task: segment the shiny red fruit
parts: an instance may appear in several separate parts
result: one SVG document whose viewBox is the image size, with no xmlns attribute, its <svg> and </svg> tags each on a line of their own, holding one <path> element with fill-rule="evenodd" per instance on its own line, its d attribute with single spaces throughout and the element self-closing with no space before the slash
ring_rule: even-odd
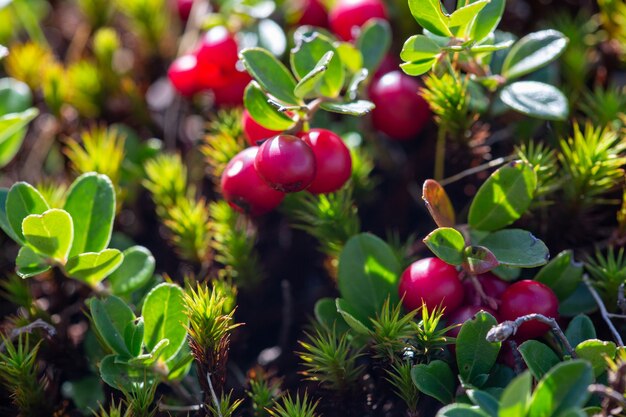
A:
<svg viewBox="0 0 626 417">
<path fill-rule="evenodd" d="M 297 22 L 297 26 L 307 25 L 325 28 L 328 28 L 329 23 L 328 20 L 328 14 L 326 9 L 320 0 L 302 0 L 301 2 L 300 9 L 302 13 Z"/>
<path fill-rule="evenodd" d="M 532 280 L 521 280 L 509 286 L 502 296 L 498 314 L 503 321 L 508 320 L 514 320 L 522 316 L 534 313 L 538 313 L 551 318 L 558 318 L 558 309 L 559 305 L 557 297 L 550 288 L 543 284 Z M 525 340 L 542 336 L 549 330 L 549 326 L 538 321 L 531 321 L 523 324 L 517 331 L 516 336 L 516 340 Z"/>
<path fill-rule="evenodd" d="M 381 0 L 339 0 L 330 11 L 329 16 L 329 21 L 332 31 L 344 40 L 349 41 L 353 39 L 356 32 L 362 26 L 370 19 L 375 18 L 387 19 L 387 13 L 384 4 Z"/>
<path fill-rule="evenodd" d="M 237 154 L 228 164 L 221 177 L 221 184 L 222 194 L 224 198 L 235 210 L 255 216 L 262 215 L 276 208 L 283 200 L 284 194 L 269 187 L 265 181 L 259 176 L 254 167 L 254 161 L 259 149 L 258 147 L 250 147 Z"/>
<path fill-rule="evenodd" d="M 224 26 L 216 26 L 207 31 L 202 37 L 195 52 L 198 61 L 199 75 L 199 82 L 203 88 L 210 88 L 221 87 L 227 85 L 231 75 L 236 71 L 236 64 L 238 60 L 238 48 L 237 43 L 233 35 Z"/>
<path fill-rule="evenodd" d="M 431 257 L 419 260 L 410 265 L 403 273 L 400 279 L 399 290 L 399 296 L 403 297 L 403 305 L 408 310 L 418 309 L 424 302 L 430 311 L 442 305 L 448 314 L 454 311 L 463 302 L 464 290 L 455 267 L 437 258 Z"/>
<path fill-rule="evenodd" d="M 479 306 L 463 306 L 454 311 L 447 319 L 447 326 L 457 325 L 457 324 L 461 325 L 475 316 L 479 311 L 483 311 L 487 312 L 493 316 L 497 319 L 496 313 L 491 309 L 487 307 Z M 448 331 L 447 335 L 453 337 L 457 337 L 462 326 L 458 326 Z"/>
<path fill-rule="evenodd" d="M 328 193 L 339 190 L 350 178 L 352 171 L 352 160 L 349 150 L 341 138 L 331 131 L 324 129 L 312 129 L 301 136 L 304 141 L 311 147 L 315 156 L 316 166 L 316 174 L 314 179 L 308 188 L 308 191 L 315 194 Z"/>
<path fill-rule="evenodd" d="M 427 125 L 431 118 L 431 114 L 428 103 L 419 95 L 420 85 L 415 79 L 399 71 L 392 71 L 373 81 L 370 90 L 370 98 L 376 107 L 372 112 L 372 121 L 375 128 L 395 140 L 407 140 L 415 137 Z"/>
<path fill-rule="evenodd" d="M 194 55 L 182 55 L 173 61 L 168 70 L 168 77 L 171 83 L 179 93 L 185 96 L 190 96 L 198 91 L 198 75 L 197 60 Z"/>
<path fill-rule="evenodd" d="M 482 287 L 482 288 L 486 295 L 498 301 L 501 299 L 502 295 L 509 286 L 507 282 L 502 280 L 492 273 L 488 272 L 487 273 L 478 275 L 477 278 Z M 467 278 L 463 283 L 465 291 L 465 303 L 469 305 L 478 306 L 483 304 L 483 303 L 472 281 Z"/>
<path fill-rule="evenodd" d="M 295 136 L 283 134 L 272 137 L 264 142 L 260 147 L 255 159 L 254 165 L 258 174 L 274 189 L 284 192 L 299 192 L 309 186 L 315 177 L 316 169 L 316 162 L 314 153 L 310 146 L 301 139 Z"/>
<path fill-rule="evenodd" d="M 243 104 L 243 97 L 245 89 L 251 80 L 251 78 L 247 72 L 243 72 L 235 71 L 230 77 L 228 84 L 224 86 L 214 88 L 213 91 L 216 105 L 221 106 L 239 106 Z"/>
<path fill-rule="evenodd" d="M 190 15 L 194 0 L 176 0 L 177 11 L 178 11 L 179 16 L 182 21 L 187 21 Z"/>
<path fill-rule="evenodd" d="M 243 131 L 247 139 L 251 146 L 256 146 L 258 141 L 261 141 L 277 135 L 281 133 L 281 131 L 277 131 L 266 128 L 254 120 L 250 114 L 247 109 L 244 109 L 242 119 Z"/>
</svg>

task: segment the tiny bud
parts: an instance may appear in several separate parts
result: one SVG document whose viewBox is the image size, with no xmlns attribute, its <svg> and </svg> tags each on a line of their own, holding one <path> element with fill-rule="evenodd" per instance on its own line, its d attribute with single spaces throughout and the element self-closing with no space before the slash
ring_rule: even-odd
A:
<svg viewBox="0 0 626 417">
<path fill-rule="evenodd" d="M 490 342 L 501 342 L 505 340 L 514 335 L 517 329 L 517 325 L 512 321 L 505 321 L 491 328 L 487 334 L 486 340 Z"/>
</svg>

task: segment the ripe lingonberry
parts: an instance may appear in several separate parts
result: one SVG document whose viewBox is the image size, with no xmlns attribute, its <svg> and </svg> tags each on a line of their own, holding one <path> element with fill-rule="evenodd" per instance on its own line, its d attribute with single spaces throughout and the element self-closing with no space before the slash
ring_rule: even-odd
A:
<svg viewBox="0 0 626 417">
<path fill-rule="evenodd" d="M 507 282 L 502 280 L 490 272 L 478 275 L 477 279 L 480 284 L 485 295 L 499 302 L 503 293 L 510 286 Z M 484 300 L 482 300 L 472 280 L 466 279 L 463 283 L 465 291 L 465 303 L 469 305 L 479 306 L 484 304 Z"/>
<path fill-rule="evenodd" d="M 487 307 L 471 305 L 461 307 L 456 310 L 448 317 L 447 322 L 447 326 L 457 325 L 459 324 L 461 325 L 472 318 L 480 311 L 484 311 L 488 313 L 497 318 L 496 313 L 491 309 Z M 460 331 L 461 326 L 458 326 L 448 331 L 447 335 L 453 337 L 457 337 Z"/>
<path fill-rule="evenodd" d="M 344 40 L 349 41 L 353 39 L 356 31 L 370 19 L 375 18 L 387 19 L 387 15 L 384 3 L 380 0 L 339 0 L 330 11 L 329 16 L 329 21 L 332 31 Z"/>
<path fill-rule="evenodd" d="M 242 120 L 243 132 L 251 146 L 256 146 L 258 142 L 269 138 L 281 133 L 280 131 L 271 130 L 264 127 L 254 120 L 246 108 L 243 110 Z"/>
<path fill-rule="evenodd" d="M 403 273 L 400 279 L 399 290 L 399 296 L 403 297 L 403 304 L 407 310 L 413 310 L 419 308 L 424 302 L 430 311 L 440 306 L 444 307 L 447 314 L 451 313 L 461 304 L 464 294 L 464 290 L 455 267 L 437 258 L 431 257 L 422 259 L 411 264 Z"/>
<path fill-rule="evenodd" d="M 238 48 L 237 43 L 233 35 L 224 26 L 216 26 L 207 31 L 201 39 L 195 53 L 198 61 L 199 75 L 199 81 L 202 88 L 212 88 L 221 87 L 227 85 L 232 74 L 236 69 L 236 64 L 238 60 Z"/>
<path fill-rule="evenodd" d="M 282 201 L 284 197 L 284 193 L 274 190 L 259 176 L 254 167 L 254 161 L 259 149 L 258 147 L 250 147 L 240 152 L 229 162 L 222 175 L 221 180 L 221 186 L 223 197 L 235 210 L 255 216 L 264 214 L 276 208 Z"/>
<path fill-rule="evenodd" d="M 558 318 L 558 310 L 559 304 L 556 296 L 551 289 L 542 283 L 531 280 L 523 280 L 510 285 L 502 295 L 501 302 L 498 313 L 502 320 L 514 320 L 522 316 L 535 313 L 541 314 L 547 317 Z M 549 330 L 549 326 L 538 321 L 530 321 L 521 325 L 516 334 L 516 340 L 525 340 L 541 336 Z"/>
<path fill-rule="evenodd" d="M 296 192 L 305 189 L 315 179 L 316 167 L 315 156 L 310 146 L 301 139 L 295 136 L 283 134 L 272 137 L 264 142 L 260 147 L 255 159 L 254 165 L 258 173 L 272 188 L 284 192 Z"/>
<path fill-rule="evenodd" d="M 324 6 L 320 0 L 301 0 L 300 9 L 302 12 L 297 22 L 297 26 L 307 25 L 325 28 L 329 26 L 328 19 L 328 14 Z"/>
<path fill-rule="evenodd" d="M 216 105 L 221 106 L 239 106 L 243 104 L 243 99 L 244 91 L 251 79 L 251 78 L 247 72 L 236 71 L 230 75 L 229 82 L 227 85 L 221 87 L 217 87 L 213 89 Z"/>
<path fill-rule="evenodd" d="M 375 128 L 394 139 L 403 140 L 414 138 L 426 125 L 431 118 L 431 114 L 428 103 L 419 95 L 420 85 L 414 78 L 410 77 L 399 71 L 392 71 L 373 81 L 369 92 L 371 100 L 376 106 L 372 113 L 372 121 Z"/>
<path fill-rule="evenodd" d="M 188 54 L 190 55 L 182 55 L 172 62 L 168 70 L 168 77 L 171 83 L 179 93 L 185 96 L 190 96 L 194 94 L 198 91 L 198 73 L 197 60 L 196 56 Z"/>
<path fill-rule="evenodd" d="M 301 136 L 304 141 L 311 147 L 315 156 L 316 168 L 316 175 L 308 189 L 312 193 L 316 194 L 333 192 L 338 190 L 347 182 L 351 175 L 352 169 L 352 160 L 349 150 L 341 138 L 331 131 L 324 129 L 312 129 Z"/>
</svg>

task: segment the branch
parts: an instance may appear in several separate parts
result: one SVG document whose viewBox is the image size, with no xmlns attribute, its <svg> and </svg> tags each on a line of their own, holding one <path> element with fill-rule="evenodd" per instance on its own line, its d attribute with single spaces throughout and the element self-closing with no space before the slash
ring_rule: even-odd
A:
<svg viewBox="0 0 626 417">
<path fill-rule="evenodd" d="M 35 329 L 40 328 L 45 330 L 49 336 L 53 336 L 56 334 L 56 330 L 53 326 L 46 322 L 40 319 L 38 319 L 27 325 L 17 328 L 13 329 L 8 336 L 7 340 L 11 341 L 16 338 L 20 335 L 24 333 L 31 333 Z M 5 349 L 5 341 L 0 344 L 0 353 Z"/>
<path fill-rule="evenodd" d="M 584 274 L 582 278 L 583 281 L 589 290 L 596 302 L 600 310 L 601 314 L 603 318 L 610 330 L 619 346 L 624 346 L 623 341 L 619 333 L 610 319 L 610 314 L 607 310 L 600 296 L 594 287 L 592 283 L 587 274 Z"/>
</svg>

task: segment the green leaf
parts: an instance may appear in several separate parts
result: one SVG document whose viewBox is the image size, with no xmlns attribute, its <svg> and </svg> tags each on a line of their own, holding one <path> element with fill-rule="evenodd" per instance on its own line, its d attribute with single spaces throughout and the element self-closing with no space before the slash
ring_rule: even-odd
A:
<svg viewBox="0 0 626 417">
<path fill-rule="evenodd" d="M 338 334 L 343 334 L 349 329 L 341 315 L 337 310 L 336 302 L 334 298 L 326 297 L 318 300 L 314 307 L 314 314 L 317 321 L 322 325 L 329 329 L 335 328 Z"/>
<path fill-rule="evenodd" d="M 356 317 L 361 315 L 345 300 L 340 298 L 336 298 L 335 303 L 336 309 L 343 319 L 348 325 L 351 328 L 358 334 L 365 335 L 369 335 L 370 331 L 365 323 L 370 323 L 366 316 Z"/>
<path fill-rule="evenodd" d="M 360 86 L 367 78 L 369 74 L 368 69 L 362 68 L 355 73 L 349 82 L 348 87 L 346 93 L 346 97 L 350 100 L 356 100 L 358 96 Z"/>
<path fill-rule="evenodd" d="M 107 355 L 100 363 L 100 376 L 105 383 L 116 389 L 122 389 L 128 392 L 135 392 L 137 386 L 141 385 L 154 383 L 154 376 L 149 373 L 145 369 L 138 367 L 134 367 L 125 362 L 117 355 Z"/>
<path fill-rule="evenodd" d="M 142 287 L 152 278 L 155 268 L 155 260 L 151 252 L 143 246 L 134 246 L 127 249 L 123 252 L 123 260 L 120 266 L 114 271 L 108 277 L 113 293 L 120 295 L 124 295 L 129 294 Z"/>
<path fill-rule="evenodd" d="M 105 402 L 105 397 L 100 378 L 98 376 L 89 374 L 91 375 L 75 380 L 67 381 L 62 384 L 62 392 L 64 397 L 72 400 L 78 409 L 82 411 L 85 416 L 92 410 L 97 409 L 100 404 Z"/>
<path fill-rule="evenodd" d="M 565 332 L 566 337 L 572 346 L 576 346 L 586 340 L 596 338 L 596 331 L 593 323 L 589 317 L 583 314 L 575 316 L 569 324 Z"/>
<path fill-rule="evenodd" d="M 265 128 L 280 131 L 289 129 L 295 122 L 284 113 L 279 111 L 272 105 L 268 102 L 268 98 L 255 81 L 251 81 L 246 88 L 244 94 L 244 105 L 254 120 Z"/>
<path fill-rule="evenodd" d="M 501 20 L 505 8 L 506 0 L 491 0 L 479 13 L 473 26 L 471 37 L 474 41 L 478 42 L 484 39 L 494 32 Z"/>
<path fill-rule="evenodd" d="M 528 372 L 524 372 L 515 378 L 505 389 L 500 399 L 500 404 L 498 413 L 498 417 L 525 417 L 531 396 L 532 380 L 531 374 Z"/>
<path fill-rule="evenodd" d="M 587 314 L 596 311 L 598 307 L 596 302 L 586 285 L 584 283 L 580 283 L 574 293 L 569 297 L 561 302 L 559 306 L 559 315 L 565 317 L 572 317 L 578 314 Z"/>
<path fill-rule="evenodd" d="M 128 364 L 135 366 L 149 367 L 156 363 L 159 359 L 164 351 L 169 345 L 170 343 L 168 339 L 162 339 L 157 343 L 151 351 L 145 354 L 140 355 L 130 359 Z"/>
<path fill-rule="evenodd" d="M 452 265 L 461 265 L 464 259 L 465 240 L 462 234 L 456 230 L 450 227 L 441 227 L 436 229 L 423 239 L 424 242 L 429 249 L 439 258 L 445 262 Z"/>
<path fill-rule="evenodd" d="M 482 410 L 476 406 L 472 406 L 468 404 L 460 403 L 453 403 L 442 408 L 437 412 L 436 416 L 439 417 L 489 417 L 489 415 Z"/>
<path fill-rule="evenodd" d="M 62 265 L 66 263 L 74 234 L 73 226 L 71 217 L 66 211 L 58 209 L 50 209 L 41 214 L 35 214 L 27 216 L 23 221 L 22 226 L 22 230 L 27 244 L 38 253 L 52 259 Z"/>
<path fill-rule="evenodd" d="M 360 50 L 356 48 L 356 46 L 349 42 L 335 42 L 334 45 L 336 49 L 342 63 L 350 73 L 355 73 L 363 69 L 363 57 Z"/>
<path fill-rule="evenodd" d="M 538 384 L 533 395 L 528 416 L 531 417 L 545 417 L 556 416 L 570 408 L 583 406 L 587 401 L 590 395 L 586 388 L 593 382 L 593 375 L 591 366 L 587 361 L 581 360 L 571 360 L 571 361 L 559 363 L 548 372 Z"/>
<path fill-rule="evenodd" d="M 418 76 L 422 75 L 431 70 L 437 60 L 436 56 L 432 58 L 427 58 L 417 61 L 407 62 L 400 65 L 400 68 L 408 75 L 414 76 Z"/>
<path fill-rule="evenodd" d="M 457 8 L 449 17 L 448 28 L 454 33 L 455 37 L 465 39 L 469 38 L 476 22 L 476 19 L 479 13 L 491 0 L 478 0 L 470 3 L 462 7 Z"/>
<path fill-rule="evenodd" d="M 481 410 L 485 412 L 491 417 L 498 417 L 498 408 L 499 406 L 497 398 L 492 395 L 486 391 L 484 391 L 473 389 L 469 389 L 471 390 L 467 390 L 467 394 L 470 399 L 475 405 L 479 406 Z"/>
<path fill-rule="evenodd" d="M 551 29 L 532 33 L 525 36 L 518 41 L 511 49 L 504 61 L 501 74 L 508 79 L 517 78 L 530 73 L 544 66 L 557 59 L 565 50 L 569 40 L 560 32 Z"/>
<path fill-rule="evenodd" d="M 528 116 L 535 117 L 540 119 L 561 121 L 567 119 L 569 112 L 567 98 L 557 88 L 545 83 L 533 81 L 520 81 L 508 85 L 501 90 L 499 96 L 502 102 L 514 110 Z"/>
<path fill-rule="evenodd" d="M 328 52 L 334 53 L 326 65 L 327 67 L 317 89 L 320 95 L 333 98 L 338 96 L 342 89 L 345 79 L 345 72 L 339 56 L 331 41 L 319 33 L 315 32 L 309 36 L 305 36 L 299 37 L 296 41 L 296 46 L 291 50 L 290 59 L 291 67 L 295 75 L 301 80 L 311 72 Z"/>
<path fill-rule="evenodd" d="M 582 280 L 583 268 L 583 264 L 574 260 L 573 252 L 570 250 L 565 250 L 560 253 L 538 272 L 534 280 L 541 282 L 548 286 L 553 290 L 560 301 L 564 300 L 572 294 Z"/>
<path fill-rule="evenodd" d="M 520 161 L 515 161 L 499 168 L 482 184 L 471 203 L 468 220 L 470 226 L 475 229 L 489 231 L 501 229 L 511 224 L 522 216 L 530 206 L 537 186 L 537 176 L 530 164 Z"/>
<path fill-rule="evenodd" d="M 126 326 L 124 330 L 124 340 L 125 344 L 133 358 L 141 354 L 142 350 L 143 337 L 144 331 L 144 326 L 143 319 L 139 318 L 141 319 L 130 321 Z"/>
<path fill-rule="evenodd" d="M 0 228 L 13 240 L 17 243 L 23 243 L 22 241 L 13 230 L 10 224 L 7 216 L 6 207 L 6 202 L 9 190 L 10 189 L 4 188 L 0 188 Z"/>
<path fill-rule="evenodd" d="M 513 45 L 514 41 L 512 40 L 508 40 L 506 41 L 500 42 L 496 44 L 484 44 L 473 46 L 469 50 L 474 54 L 478 54 L 488 52 L 493 52 L 498 51 L 509 48 Z M 481 81 L 492 80 L 492 77 L 486 77 L 481 79 Z"/>
<path fill-rule="evenodd" d="M 380 310 L 385 300 L 389 297 L 391 305 L 395 305 L 398 301 L 397 287 L 401 266 L 392 249 L 383 240 L 371 234 L 363 233 L 352 237 L 346 243 L 339 257 L 338 274 L 338 286 L 341 297 L 354 308 L 360 318 L 374 317 Z"/>
<path fill-rule="evenodd" d="M 169 339 L 169 344 L 162 354 L 165 361 L 175 356 L 185 342 L 187 333 L 186 326 L 187 328 L 189 320 L 185 313 L 185 305 L 183 299 L 183 290 L 175 284 L 164 283 L 155 287 L 146 297 L 142 309 L 142 315 L 144 319 L 144 343 L 148 349 L 153 349 L 162 339 Z"/>
<path fill-rule="evenodd" d="M 84 282 L 94 287 L 116 269 L 123 262 L 123 255 L 118 249 L 106 249 L 99 252 L 86 252 L 70 258 L 65 266 L 66 273 L 73 278 Z"/>
<path fill-rule="evenodd" d="M 482 246 L 467 246 L 463 252 L 463 260 L 462 265 L 464 270 L 474 275 L 482 274 L 493 270 L 498 267 L 499 263 L 494 254 L 488 249 Z"/>
<path fill-rule="evenodd" d="M 491 234 L 481 241 L 481 244 L 489 249 L 493 253 L 500 264 L 516 267 L 521 267 L 528 268 L 540 266 L 548 262 L 549 256 L 549 251 L 545 244 L 527 231 L 519 229 L 504 229 Z"/>
<path fill-rule="evenodd" d="M 89 305 L 90 313 L 95 326 L 102 339 L 111 350 L 124 357 L 129 357 L 131 354 L 125 340 L 124 336 L 127 326 L 135 320 L 135 316 L 130 308 L 124 301 L 114 296 L 110 296 L 104 299 L 100 299 L 94 298 L 90 300 Z"/>
<path fill-rule="evenodd" d="M 380 19 L 371 19 L 362 26 L 359 37 L 356 41 L 356 46 L 361 53 L 363 60 L 362 66 L 369 71 L 370 75 L 374 73 L 381 63 L 384 57 L 390 48 L 392 36 L 390 25 L 386 20 Z"/>
<path fill-rule="evenodd" d="M 560 362 L 559 358 L 553 350 L 545 344 L 535 340 L 528 340 L 520 345 L 518 349 L 521 355 L 533 376 L 538 380 L 542 378 L 551 368 Z"/>
<path fill-rule="evenodd" d="M 316 96 L 320 93 L 318 88 L 323 79 L 325 74 L 328 69 L 329 64 L 334 55 L 334 51 L 329 51 L 323 55 L 313 69 L 299 81 L 294 89 L 294 94 L 300 98 L 308 98 Z"/>
<path fill-rule="evenodd" d="M 27 125 L 39 114 L 39 110 L 34 107 L 19 113 L 10 113 L 0 117 L 0 168 L 6 166 L 15 156 L 19 150 L 23 142 L 27 129 Z"/>
<path fill-rule="evenodd" d="M 267 93 L 286 104 L 293 105 L 298 105 L 302 103 L 293 93 L 296 83 L 296 81 L 287 68 L 270 53 L 266 50 L 261 48 L 249 48 L 241 51 L 240 56 L 246 69 Z"/>
<path fill-rule="evenodd" d="M 429 179 L 424 182 L 422 192 L 422 197 L 429 212 L 438 227 L 454 227 L 456 222 L 454 209 L 448 196 L 444 189 L 436 180 Z"/>
<path fill-rule="evenodd" d="M 179 380 L 183 379 L 189 372 L 191 368 L 194 358 L 190 351 L 189 344 L 184 344 L 182 349 L 178 353 L 177 355 L 165 363 L 169 371 L 167 377 L 167 381 Z"/>
<path fill-rule="evenodd" d="M 436 399 L 443 404 L 448 404 L 452 402 L 455 396 L 455 391 L 456 379 L 454 374 L 447 363 L 440 360 L 434 360 L 427 364 L 419 364 L 414 366 L 411 371 L 411 377 L 413 382 L 419 391 Z"/>
<path fill-rule="evenodd" d="M 0 79 L 0 116 L 11 113 L 19 113 L 31 108 L 33 101 L 32 94 L 28 85 L 18 80 L 7 77 Z"/>
<path fill-rule="evenodd" d="M 488 374 L 495 363 L 497 357 L 500 349 L 500 343 L 491 343 L 486 340 L 486 336 L 489 330 L 498 323 L 496 319 L 488 313 L 481 311 L 475 315 L 472 319 L 465 322 L 462 326 L 456 341 L 456 356 L 460 375 L 463 381 L 472 385 L 479 386 L 477 383 L 482 376 Z"/>
<path fill-rule="evenodd" d="M 432 40 L 424 35 L 415 35 L 408 38 L 404 44 L 400 56 L 402 60 L 407 62 L 416 61 L 432 60 L 437 58 L 441 51 L 439 46 Z"/>
<path fill-rule="evenodd" d="M 617 348 L 615 343 L 608 341 L 603 341 L 596 339 L 588 340 L 579 343 L 575 348 L 575 352 L 579 358 L 588 360 L 592 366 L 594 374 L 597 377 L 607 371 L 607 359 L 614 359 L 617 351 Z"/>
<path fill-rule="evenodd" d="M 324 102 L 321 104 L 321 108 L 327 111 L 336 113 L 349 115 L 356 116 L 362 116 L 372 111 L 375 107 L 373 103 L 369 101 L 365 100 L 357 100 L 355 101 L 342 103 L 340 102 Z"/>
<path fill-rule="evenodd" d="M 25 244 L 25 239 L 22 230 L 22 223 L 25 218 L 32 214 L 41 214 L 50 208 L 41 194 L 32 186 L 25 182 L 17 182 L 9 190 L 6 201 L 6 206 L 7 220 L 13 231 L 18 238 L 21 244 Z"/>
<path fill-rule="evenodd" d="M 436 35 L 443 36 L 453 36 L 453 35 L 448 27 L 448 17 L 445 13 L 442 5 L 439 0 L 409 0 L 408 2 L 411 13 L 417 22 L 424 28 Z"/>
<path fill-rule="evenodd" d="M 70 257 L 87 252 L 99 252 L 107 247 L 111 237 L 115 214 L 115 190 L 109 178 L 105 175 L 90 172 L 82 175 L 75 180 L 68 191 L 67 197 L 64 208 L 72 217 L 74 225 L 74 240 L 70 253 Z"/>
<path fill-rule="evenodd" d="M 28 246 L 22 246 L 19 251 L 16 259 L 17 275 L 24 279 L 27 278 L 38 275 L 49 270 L 50 266 L 45 259 L 36 253 Z"/>
</svg>

